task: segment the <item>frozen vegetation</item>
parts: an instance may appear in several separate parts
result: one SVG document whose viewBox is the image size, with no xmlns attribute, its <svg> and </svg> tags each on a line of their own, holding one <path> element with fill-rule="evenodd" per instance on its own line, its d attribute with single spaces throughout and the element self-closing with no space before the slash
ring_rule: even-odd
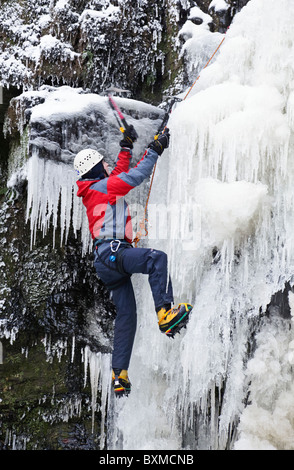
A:
<svg viewBox="0 0 294 470">
<path fill-rule="evenodd" d="M 96 92 L 101 92 L 113 84 L 123 88 L 129 88 L 133 91 L 142 86 L 142 82 L 154 83 L 165 73 L 164 68 L 163 19 L 166 15 L 165 1 L 161 7 L 156 1 L 148 1 L 133 2 L 129 0 L 118 0 L 114 2 L 107 0 L 92 0 L 77 2 L 69 0 L 36 0 L 32 9 L 31 0 L 22 1 L 12 0 L 1 5 L 0 16 L 1 31 L 0 50 L 0 71 L 1 82 L 7 86 L 15 86 L 21 89 L 37 89 L 41 84 L 82 86 Z M 170 1 L 171 6 L 175 3 Z"/>
</svg>

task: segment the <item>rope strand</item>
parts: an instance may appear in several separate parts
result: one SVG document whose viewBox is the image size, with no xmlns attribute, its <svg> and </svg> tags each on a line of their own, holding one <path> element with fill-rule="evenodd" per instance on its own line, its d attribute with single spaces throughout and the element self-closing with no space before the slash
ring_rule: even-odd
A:
<svg viewBox="0 0 294 470">
<path fill-rule="evenodd" d="M 145 206 L 144 210 L 144 214 L 143 218 L 139 224 L 140 230 L 138 230 L 136 236 L 133 241 L 134 242 L 136 248 L 143 235 L 144 236 L 148 236 L 148 231 L 146 227 L 147 221 L 148 223 L 147 215 L 148 205 L 151 191 L 153 183 L 156 167 L 155 163 L 153 170 L 150 183 L 149 189 Z M 215 55 L 220 48 L 224 41 L 226 36 L 224 35 L 223 39 L 222 40 L 217 47 L 205 65 L 196 79 L 191 86 L 183 99 L 183 101 L 187 98 L 189 94 L 192 90 L 198 80 L 199 80 L 201 72 L 208 66 Z M 142 235 L 142 234 L 142 230 L 144 230 L 146 234 Z M 228 27 L 226 32 L 228 31 L 229 27 Z"/>
</svg>

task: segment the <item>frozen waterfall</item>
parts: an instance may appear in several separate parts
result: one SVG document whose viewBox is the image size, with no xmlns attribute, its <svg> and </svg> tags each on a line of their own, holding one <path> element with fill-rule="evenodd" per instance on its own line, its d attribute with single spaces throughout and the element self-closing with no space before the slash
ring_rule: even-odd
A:
<svg viewBox="0 0 294 470">
<path fill-rule="evenodd" d="M 173 111 L 169 125 L 172 138 L 169 152 L 163 155 L 158 166 L 150 203 L 151 209 L 160 202 L 169 213 L 172 223 L 166 239 L 148 240 L 149 245 L 168 251 L 176 301 L 188 301 L 195 305 L 187 330 L 172 341 L 160 335 L 147 282 L 137 285 L 139 308 L 139 325 L 130 372 L 133 388 L 131 396 L 118 404 L 114 420 L 109 428 L 110 440 L 114 449 L 294 449 L 293 374 L 293 332 L 290 327 L 291 321 L 264 314 L 273 294 L 283 289 L 286 281 L 291 283 L 294 270 L 294 201 L 293 126 L 294 84 L 293 77 L 294 33 L 293 29 L 294 3 L 288 0 L 251 0 L 236 17 L 215 62 L 204 71 L 189 97 Z M 257 335 L 255 353 L 250 355 L 251 335 Z M 150 217 L 149 222 L 153 231 L 158 220 Z"/>
</svg>

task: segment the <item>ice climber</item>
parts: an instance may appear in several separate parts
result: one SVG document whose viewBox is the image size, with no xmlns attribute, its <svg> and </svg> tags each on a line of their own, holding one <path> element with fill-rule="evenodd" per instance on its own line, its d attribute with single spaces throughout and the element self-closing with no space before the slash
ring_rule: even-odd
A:
<svg viewBox="0 0 294 470">
<path fill-rule="evenodd" d="M 158 318 L 159 330 L 171 337 L 186 324 L 192 307 L 188 304 L 181 304 L 177 307 L 172 308 L 173 298 L 171 279 L 167 279 L 167 256 L 164 252 L 153 249 L 132 247 L 132 227 L 130 213 L 124 197 L 130 190 L 139 185 L 150 176 L 158 157 L 169 145 L 169 130 L 167 129 L 150 143 L 142 158 L 135 167 L 129 168 L 132 155 L 133 144 L 137 138 L 137 134 L 133 126 L 129 126 L 123 133 L 123 138 L 120 142 L 121 147 L 115 167 L 110 174 L 108 165 L 101 154 L 94 149 L 84 149 L 77 154 L 74 161 L 74 167 L 79 178 L 77 182 L 78 188 L 77 196 L 81 197 L 87 212 L 89 227 L 94 244 L 94 264 L 97 274 L 112 294 L 112 298 L 116 307 L 112 361 L 112 380 L 114 391 L 116 396 L 127 395 L 132 388 L 128 376 L 128 369 L 136 330 L 137 316 L 135 299 L 131 279 L 133 273 L 149 274 L 149 281 Z"/>
</svg>

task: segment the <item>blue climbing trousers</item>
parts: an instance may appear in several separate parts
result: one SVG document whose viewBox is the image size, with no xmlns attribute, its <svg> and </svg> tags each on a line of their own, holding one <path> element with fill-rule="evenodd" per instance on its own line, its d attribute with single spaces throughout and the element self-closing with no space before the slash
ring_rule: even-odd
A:
<svg viewBox="0 0 294 470">
<path fill-rule="evenodd" d="M 136 301 L 131 280 L 131 275 L 135 273 L 147 274 L 149 281 L 156 311 L 163 306 L 173 302 L 173 296 L 171 280 L 168 278 L 167 255 L 163 252 L 159 250 L 140 248 L 136 248 L 124 241 L 116 241 L 106 241 L 97 245 L 94 251 L 94 264 L 97 274 L 112 294 L 112 299 L 116 307 L 116 317 L 114 331 L 114 336 L 112 362 L 112 367 L 120 369 L 128 369 L 136 331 L 137 321 Z"/>
</svg>

